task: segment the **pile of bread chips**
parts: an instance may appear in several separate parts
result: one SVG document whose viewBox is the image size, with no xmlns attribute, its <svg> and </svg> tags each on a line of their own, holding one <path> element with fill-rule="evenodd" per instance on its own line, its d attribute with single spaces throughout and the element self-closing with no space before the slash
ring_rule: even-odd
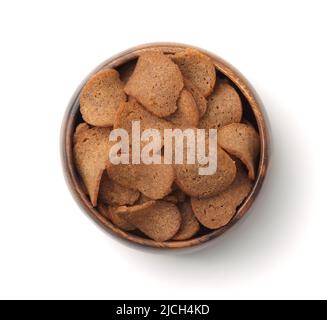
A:
<svg viewBox="0 0 327 320">
<path fill-rule="evenodd" d="M 226 225 L 234 216 L 238 208 L 251 191 L 256 175 L 256 169 L 260 146 L 258 133 L 243 117 L 243 108 L 240 96 L 228 79 L 217 77 L 218 72 L 210 58 L 194 49 L 189 48 L 170 55 L 159 51 L 141 53 L 135 64 L 130 64 L 117 70 L 106 68 L 93 75 L 84 86 L 80 96 L 80 109 L 84 122 L 77 126 L 74 137 L 74 149 L 75 163 L 93 207 L 98 207 L 99 212 L 122 230 L 129 232 L 139 230 L 146 236 L 156 241 L 176 241 L 185 240 L 195 237 L 200 230 L 217 229 Z M 160 131 L 169 128 L 213 128 L 218 130 L 218 170 L 212 175 L 199 175 L 200 164 L 125 164 L 114 165 L 108 159 L 111 144 L 108 137 L 111 129 L 122 128 L 130 132 L 132 120 L 140 120 L 141 131 L 151 127 Z"/>
</svg>

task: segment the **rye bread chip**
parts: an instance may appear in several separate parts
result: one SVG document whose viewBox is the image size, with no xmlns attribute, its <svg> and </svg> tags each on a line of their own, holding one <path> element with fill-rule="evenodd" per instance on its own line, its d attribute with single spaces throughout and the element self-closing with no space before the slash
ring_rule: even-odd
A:
<svg viewBox="0 0 327 320">
<path fill-rule="evenodd" d="M 171 203 L 163 201 L 149 201 L 143 204 L 130 207 L 121 207 L 117 208 L 116 213 L 122 218 L 129 222 L 146 235 L 153 240 L 162 242 L 171 239 L 178 231 L 181 225 L 181 215 L 177 207 Z"/>
<path fill-rule="evenodd" d="M 146 196 L 154 200 L 161 199 L 170 193 L 171 191 L 175 176 L 173 166 L 169 164 L 165 164 L 152 164 L 148 165 L 142 164 L 138 165 L 134 165 L 135 167 L 135 182 L 139 191 Z"/>
<path fill-rule="evenodd" d="M 213 90 L 216 80 L 216 70 L 214 65 L 212 61 L 209 57 L 194 49 L 188 48 L 175 54 L 172 59 L 179 67 L 184 77 L 192 82 L 200 91 L 204 97 L 209 96 Z"/>
<path fill-rule="evenodd" d="M 107 173 L 105 170 L 101 180 L 99 192 L 99 197 L 100 201 L 107 205 L 116 206 L 128 205 L 132 205 L 136 202 L 140 195 L 139 191 L 130 189 L 131 188 L 126 188 L 120 185 L 109 178 Z"/>
<path fill-rule="evenodd" d="M 207 129 L 214 128 L 218 129 L 223 126 L 233 123 L 237 123 L 241 121 L 243 110 L 241 100 L 238 94 L 234 88 L 226 82 L 221 82 L 216 85 L 214 92 L 208 97 L 208 101 L 207 108 L 206 112 L 199 122 L 199 128 L 205 128 Z"/>
<path fill-rule="evenodd" d="M 176 112 L 167 117 L 166 120 L 172 123 L 176 126 L 183 127 L 197 127 L 199 120 L 199 111 L 197 106 L 195 100 L 190 92 L 184 89 L 183 89 L 179 98 L 177 102 L 177 108 Z"/>
<path fill-rule="evenodd" d="M 73 140 L 74 140 L 74 144 L 88 138 L 88 134 L 89 134 L 88 130 L 90 129 L 90 126 L 86 123 L 83 122 L 78 125 L 75 130 Z"/>
<path fill-rule="evenodd" d="M 85 85 L 81 92 L 80 99 L 80 110 L 84 121 L 92 125 L 102 127 L 107 127 L 113 125 L 117 110 L 120 104 L 126 100 L 126 96 L 123 90 L 124 84 L 120 79 L 117 71 L 113 69 L 104 69 L 95 74 Z"/>
<path fill-rule="evenodd" d="M 74 156 L 77 169 L 84 183 L 91 200 L 92 205 L 96 207 L 101 178 L 106 166 L 107 158 L 108 160 L 109 144 L 109 128 L 99 128 L 95 127 L 91 128 L 85 126 L 85 124 L 80 124 L 75 131 L 74 140 Z"/>
<path fill-rule="evenodd" d="M 236 212 L 237 208 L 249 194 L 252 188 L 252 183 L 242 166 L 238 165 L 237 164 L 238 170 L 236 178 L 232 184 L 224 191 L 214 197 L 206 199 L 191 198 L 191 202 L 194 213 L 201 224 L 210 229 L 217 229 L 226 225 L 232 219 Z"/>
<path fill-rule="evenodd" d="M 148 52 L 142 54 L 139 58 L 134 71 L 132 75 L 129 79 L 125 87 L 125 93 L 134 97 L 146 108 L 152 113 L 160 117 L 165 117 L 175 112 L 177 108 L 177 100 L 184 85 L 182 75 L 177 65 L 172 62 L 170 58 L 159 52 Z"/>
<path fill-rule="evenodd" d="M 113 207 L 107 207 L 103 204 L 101 202 L 98 206 L 98 209 L 99 211 L 104 217 L 108 219 L 115 225 L 119 228 L 125 231 L 134 231 L 136 228 L 131 224 L 117 214 L 116 211 L 117 208 Z"/>
<path fill-rule="evenodd" d="M 138 190 L 137 187 L 134 182 L 135 182 L 135 166 L 132 164 L 116 164 L 118 165 L 113 164 L 109 161 L 107 161 L 106 169 L 107 169 L 108 176 L 116 183 L 117 183 L 123 187 L 136 191 Z"/>
<path fill-rule="evenodd" d="M 220 129 L 218 133 L 218 145 L 225 150 L 230 154 L 238 158 L 244 163 L 248 170 L 249 178 L 254 180 L 256 175 L 256 160 L 260 150 L 260 141 L 259 136 L 255 129 L 251 126 L 247 124 L 239 123 L 235 123 L 226 126 Z"/>
<path fill-rule="evenodd" d="M 108 161 L 107 164 L 107 171 L 110 178 L 119 184 L 127 188 L 131 188 L 140 192 L 147 197 L 154 200 L 161 199 L 170 193 L 171 191 L 175 176 L 173 166 L 169 164 L 151 164 L 147 165 L 142 163 L 140 164 L 119 164 L 115 165 Z"/>
<path fill-rule="evenodd" d="M 195 216 L 191 206 L 189 202 L 185 202 L 178 206 L 182 217 L 182 221 L 181 226 L 179 230 L 175 236 L 174 235 L 173 240 L 186 240 L 191 238 L 199 231 L 200 227 L 200 225 L 198 221 Z"/>
<path fill-rule="evenodd" d="M 217 146 L 217 160 L 216 158 L 217 167 L 215 173 L 208 175 L 201 175 L 199 171 L 200 168 L 208 167 L 208 164 L 201 164 L 195 157 L 195 164 L 188 164 L 186 160 L 187 149 L 187 145 L 184 141 L 184 150 L 183 155 L 184 157 L 183 164 L 174 164 L 175 173 L 176 177 L 175 182 L 183 192 L 190 196 L 202 198 L 211 197 L 226 189 L 233 181 L 236 175 L 236 167 L 234 162 L 226 152 Z M 208 138 L 206 138 L 206 150 L 208 150 Z"/>
<path fill-rule="evenodd" d="M 117 115 L 114 124 L 115 129 L 121 128 L 127 131 L 130 137 L 132 137 L 132 121 L 140 121 L 140 133 L 147 129 L 156 129 L 160 131 L 161 137 L 161 143 L 158 147 L 159 151 L 163 145 L 164 129 L 173 128 L 173 124 L 168 121 L 164 119 L 159 118 L 152 114 L 140 105 L 136 100 L 132 98 L 129 102 L 122 103 L 117 112 Z M 141 148 L 149 142 L 140 141 L 141 145 Z M 130 139 L 130 145 L 132 142 Z"/>
<path fill-rule="evenodd" d="M 207 101 L 206 99 L 198 88 L 189 80 L 185 78 L 184 79 L 184 83 L 185 87 L 192 95 L 196 103 L 199 113 L 199 117 L 201 118 L 205 113 L 207 109 Z"/>
</svg>

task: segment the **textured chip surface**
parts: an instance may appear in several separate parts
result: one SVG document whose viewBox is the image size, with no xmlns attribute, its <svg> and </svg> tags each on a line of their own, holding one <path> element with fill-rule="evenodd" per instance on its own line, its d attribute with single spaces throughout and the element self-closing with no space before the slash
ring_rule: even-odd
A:
<svg viewBox="0 0 327 320">
<path fill-rule="evenodd" d="M 101 203 L 98 205 L 98 209 L 101 214 L 106 218 L 108 219 L 115 225 L 119 228 L 125 231 L 132 231 L 136 229 L 134 226 L 121 217 L 116 213 L 116 207 L 108 207 Z"/>
<path fill-rule="evenodd" d="M 206 99 L 198 88 L 189 80 L 185 78 L 184 79 L 184 83 L 185 87 L 192 95 L 196 103 L 199 113 L 199 117 L 201 118 L 205 113 L 207 109 L 207 101 Z"/>
<path fill-rule="evenodd" d="M 163 144 L 164 130 L 165 129 L 173 128 L 173 123 L 161 118 L 159 118 L 152 114 L 139 104 L 135 99 L 132 99 L 128 102 L 122 103 L 117 112 L 117 115 L 114 124 L 115 129 L 121 128 L 126 130 L 129 135 L 131 145 L 132 129 L 132 121 L 139 121 L 140 125 L 140 133 L 142 134 L 144 130 L 149 129 L 155 129 L 160 131 L 161 137 L 161 143 L 158 147 L 160 150 Z M 141 147 L 148 143 L 141 141 Z"/>
<path fill-rule="evenodd" d="M 173 240 L 186 240 L 191 238 L 199 231 L 200 227 L 200 225 L 194 214 L 193 210 L 189 202 L 185 202 L 178 206 L 182 217 L 182 221 L 181 226 L 178 232 L 173 238 Z"/>
<path fill-rule="evenodd" d="M 105 127 L 112 126 L 114 121 L 117 110 L 120 104 L 126 100 L 126 96 L 123 90 L 124 84 L 120 79 L 117 71 L 113 69 L 105 69 L 100 71 L 91 77 L 82 90 L 80 97 L 80 110 L 84 121 L 94 126 Z"/>
<path fill-rule="evenodd" d="M 200 175 L 199 168 L 209 166 L 201 164 L 196 160 L 194 164 L 187 163 L 185 158 L 184 159 L 183 164 L 174 164 L 176 179 L 176 183 L 180 189 L 190 196 L 202 198 L 214 196 L 228 187 L 232 183 L 235 178 L 236 172 L 236 167 L 234 162 L 226 152 L 217 146 L 217 170 L 212 175 Z M 184 158 L 186 155 L 186 143 L 184 143 Z"/>
<path fill-rule="evenodd" d="M 184 77 L 189 80 L 199 89 L 203 96 L 208 97 L 211 93 L 215 85 L 216 79 L 216 70 L 214 65 L 211 59 L 197 50 L 190 48 L 188 48 L 175 54 L 172 59 L 179 67 Z"/>
<path fill-rule="evenodd" d="M 125 93 L 134 97 L 146 108 L 152 113 L 160 117 L 165 117 L 175 112 L 177 108 L 177 100 L 184 85 L 182 74 L 177 66 L 170 58 L 159 52 L 148 52 L 142 54 L 139 58 L 134 71 L 127 83 L 125 87 Z"/>
<path fill-rule="evenodd" d="M 133 190 L 129 188 L 124 187 L 114 181 L 108 177 L 107 171 L 105 170 L 102 177 L 100 185 L 99 194 L 99 198 L 101 202 L 107 205 L 115 206 L 130 205 L 134 204 L 137 200 L 141 194 L 137 190 Z"/>
<path fill-rule="evenodd" d="M 99 128 L 95 127 L 91 128 L 85 126 L 85 124 L 80 124 L 75 131 L 74 140 L 74 156 L 77 169 L 85 185 L 93 206 L 96 206 L 101 178 L 106 166 L 106 163 L 108 158 L 109 144 L 109 140 L 108 138 L 110 129 L 106 128 Z"/>
<path fill-rule="evenodd" d="M 169 164 L 150 164 L 148 165 L 143 163 L 137 164 L 112 164 L 109 160 L 107 163 L 107 171 L 112 180 L 125 187 L 140 191 L 142 194 L 151 199 L 161 199 L 166 196 L 171 192 L 175 176 L 173 166 Z"/>
<path fill-rule="evenodd" d="M 208 101 L 207 108 L 206 112 L 199 122 L 199 127 L 208 129 L 210 128 L 214 128 L 218 129 L 223 126 L 233 123 L 237 123 L 241 121 L 243 111 L 242 106 L 241 100 L 238 94 L 234 88 L 226 82 L 220 82 L 215 88 L 214 92 L 208 97 Z"/>
<path fill-rule="evenodd" d="M 218 142 L 221 148 L 225 150 L 230 154 L 238 158 L 246 165 L 250 179 L 254 180 L 256 175 L 256 160 L 260 150 L 260 141 L 259 136 L 255 129 L 251 125 L 240 123 L 235 123 L 226 126 L 220 129 L 218 135 Z"/>
<path fill-rule="evenodd" d="M 190 92 L 184 89 L 183 89 L 179 98 L 177 102 L 177 110 L 172 114 L 165 119 L 177 126 L 182 127 L 197 127 L 199 120 L 199 111 L 197 106 L 195 100 Z"/>
<path fill-rule="evenodd" d="M 236 212 L 237 207 L 240 205 L 250 192 L 252 188 L 252 183 L 246 174 L 245 170 L 240 166 L 238 166 L 238 170 L 236 178 L 232 184 L 224 191 L 214 197 L 206 199 L 191 198 L 191 202 L 194 213 L 201 224 L 210 229 L 217 229 L 226 225 L 232 219 Z"/>
<path fill-rule="evenodd" d="M 181 225 L 181 215 L 177 207 L 171 203 L 163 201 L 148 201 L 146 203 L 130 207 L 118 207 L 116 213 L 129 222 L 145 234 L 150 238 L 156 241 L 166 241 L 172 238 L 178 231 Z"/>
</svg>

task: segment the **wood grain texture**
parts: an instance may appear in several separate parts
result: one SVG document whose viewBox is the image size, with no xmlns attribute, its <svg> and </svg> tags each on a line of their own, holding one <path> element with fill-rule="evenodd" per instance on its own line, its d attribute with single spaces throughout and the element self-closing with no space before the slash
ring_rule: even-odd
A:
<svg viewBox="0 0 327 320">
<path fill-rule="evenodd" d="M 157 242 L 147 238 L 143 237 L 138 234 L 129 233 L 119 229 L 98 212 L 97 208 L 93 208 L 88 197 L 85 192 L 85 188 L 78 174 L 74 163 L 73 154 L 73 135 L 76 127 L 81 121 L 81 117 L 79 109 L 79 96 L 82 88 L 89 77 L 98 71 L 105 68 L 117 68 L 122 65 L 135 59 L 142 53 L 148 51 L 161 51 L 172 54 L 192 46 L 179 44 L 167 43 L 154 43 L 133 48 L 115 56 L 107 60 L 95 69 L 81 84 L 73 96 L 68 106 L 62 123 L 61 140 L 61 151 L 63 167 L 67 183 L 70 188 L 72 194 L 77 202 L 84 211 L 102 227 L 113 235 L 132 243 L 155 248 L 170 249 L 186 248 L 195 246 L 206 243 L 218 237 L 231 227 L 247 213 L 255 200 L 261 188 L 267 172 L 269 161 L 269 127 L 263 106 L 255 91 L 242 74 L 221 58 L 213 54 L 198 48 L 195 48 L 212 58 L 219 75 L 227 79 L 238 91 L 241 96 L 243 104 L 245 104 L 246 112 L 249 116 L 246 120 L 252 123 L 253 126 L 257 128 L 260 136 L 260 155 L 259 159 L 256 179 L 252 190 L 246 199 L 238 209 L 232 220 L 225 226 L 217 230 L 209 231 L 205 234 L 189 240 L 183 241 L 177 241 Z"/>
</svg>

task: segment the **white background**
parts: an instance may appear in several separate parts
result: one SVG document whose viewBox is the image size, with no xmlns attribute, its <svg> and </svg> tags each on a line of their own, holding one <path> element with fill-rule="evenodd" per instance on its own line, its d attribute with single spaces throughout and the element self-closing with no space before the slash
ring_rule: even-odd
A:
<svg viewBox="0 0 327 320">
<path fill-rule="evenodd" d="M 197 299 L 262 298 L 327 298 L 327 250 L 326 169 L 327 49 L 326 45 L 327 15 L 326 1 L 143 1 L 31 1 L 2 1 L 0 5 L 0 193 L 0 298 L 40 298 L 141 299 L 190 298 Z M 77 206 L 66 187 L 62 172 L 59 149 L 59 135 L 62 118 L 69 99 L 83 78 L 97 65 L 110 56 L 135 45 L 158 41 L 172 41 L 192 44 L 216 53 L 234 65 L 249 79 L 263 100 L 271 123 L 274 148 L 271 160 L 270 174 L 260 197 L 247 217 L 208 248 L 192 253 L 183 254 L 141 251 L 119 242 L 98 228 Z"/>
</svg>

